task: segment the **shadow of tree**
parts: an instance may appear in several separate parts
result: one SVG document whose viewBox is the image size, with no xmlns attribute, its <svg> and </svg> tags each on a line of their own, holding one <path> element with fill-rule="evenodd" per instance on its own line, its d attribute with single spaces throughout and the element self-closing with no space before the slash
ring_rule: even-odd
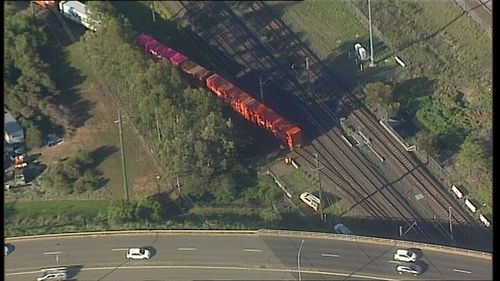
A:
<svg viewBox="0 0 500 281">
<path fill-rule="evenodd" d="M 118 151 L 118 148 L 114 146 L 104 145 L 97 148 L 90 152 L 90 156 L 92 157 L 94 166 L 98 166 L 100 164 L 110 156 L 114 153 Z"/>
</svg>

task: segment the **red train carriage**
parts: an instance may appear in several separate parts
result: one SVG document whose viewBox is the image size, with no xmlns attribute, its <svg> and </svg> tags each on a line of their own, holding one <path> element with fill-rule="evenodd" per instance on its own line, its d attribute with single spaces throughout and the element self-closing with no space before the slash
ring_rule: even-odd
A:
<svg viewBox="0 0 500 281">
<path fill-rule="evenodd" d="M 205 82 L 206 78 L 213 74 L 214 73 L 197 64 L 193 62 L 189 59 L 187 59 L 181 64 L 180 65 L 180 69 L 185 73 L 193 77 L 200 82 Z"/>
<path fill-rule="evenodd" d="M 137 36 L 137 43 L 147 52 L 151 53 L 156 57 L 176 66 L 177 66 L 189 58 L 176 51 L 168 47 L 157 41 L 151 37 L 143 33 Z"/>
</svg>

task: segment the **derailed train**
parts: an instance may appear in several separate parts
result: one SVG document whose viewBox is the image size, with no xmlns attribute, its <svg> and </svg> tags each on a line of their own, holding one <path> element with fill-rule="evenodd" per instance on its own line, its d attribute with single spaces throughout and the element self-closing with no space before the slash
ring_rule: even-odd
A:
<svg viewBox="0 0 500 281">
<path fill-rule="evenodd" d="M 291 149 L 300 146 L 303 142 L 301 129 L 273 111 L 219 75 L 199 65 L 175 50 L 164 45 L 148 35 L 141 33 L 136 38 L 137 43 L 141 46 L 144 51 L 153 55 L 157 58 L 175 66 L 187 75 L 192 77 L 204 85 L 246 119 L 267 130 L 273 134 L 279 141 Z"/>
</svg>

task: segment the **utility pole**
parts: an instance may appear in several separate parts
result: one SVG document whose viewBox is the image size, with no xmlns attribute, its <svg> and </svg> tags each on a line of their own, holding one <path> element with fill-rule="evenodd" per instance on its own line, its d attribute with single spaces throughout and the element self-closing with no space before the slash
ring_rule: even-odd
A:
<svg viewBox="0 0 500 281">
<path fill-rule="evenodd" d="M 374 58 L 373 42 L 372 37 L 372 29 L 371 12 L 371 7 L 370 0 L 368 0 L 368 6 L 369 24 L 369 28 L 370 46 L 370 59 L 371 61 L 369 66 L 371 67 L 375 67 Z"/>
<path fill-rule="evenodd" d="M 448 209 L 449 213 L 449 225 L 450 235 L 452 242 L 454 239 L 452 229 L 452 218 L 451 211 L 451 207 L 450 205 Z"/>
<path fill-rule="evenodd" d="M 399 229 L 400 234 L 400 238 L 401 237 L 407 234 L 413 227 L 417 225 L 417 221 L 414 221 L 410 227 L 403 233 L 403 228 L 401 225 Z"/>
<path fill-rule="evenodd" d="M 156 124 L 156 128 L 158 136 L 159 141 L 161 141 L 161 137 L 160 133 L 159 124 L 157 110 L 157 108 L 155 108 L 155 114 Z"/>
<path fill-rule="evenodd" d="M 323 220 L 323 203 L 321 187 L 320 172 L 321 169 L 320 164 L 317 153 L 315 153 L 316 168 L 314 169 L 316 173 L 316 179 L 318 187 L 319 192 L 320 206 L 319 205 L 321 219 Z"/>
<path fill-rule="evenodd" d="M 118 110 L 118 117 L 119 131 L 120 145 L 122 164 L 123 182 L 124 186 L 125 196 L 126 201 L 129 201 L 128 187 L 127 182 L 126 168 L 125 161 L 124 149 L 123 140 L 122 126 L 121 113 L 119 109 Z"/>
<path fill-rule="evenodd" d="M 152 15 L 153 21 L 155 24 L 155 17 L 154 6 L 154 2 L 152 1 L 151 0 L 150 5 L 152 11 Z"/>
<path fill-rule="evenodd" d="M 307 56 L 305 59 L 305 65 L 307 73 L 308 87 L 308 95 L 310 95 L 311 94 L 310 89 L 310 80 L 309 65 L 309 61 Z"/>
<path fill-rule="evenodd" d="M 260 92 L 261 102 L 264 103 L 263 95 L 263 91 L 262 86 L 263 86 L 262 79 L 259 75 L 259 84 Z"/>
</svg>

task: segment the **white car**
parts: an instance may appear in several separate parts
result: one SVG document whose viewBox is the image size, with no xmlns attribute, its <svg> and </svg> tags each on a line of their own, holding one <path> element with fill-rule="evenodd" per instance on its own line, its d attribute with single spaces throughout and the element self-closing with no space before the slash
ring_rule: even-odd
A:
<svg viewBox="0 0 500 281">
<path fill-rule="evenodd" d="M 37 281 L 54 280 L 62 281 L 67 280 L 67 269 L 66 267 L 62 267 L 60 268 L 43 269 L 37 279 Z"/>
<path fill-rule="evenodd" d="M 420 275 L 422 271 L 422 268 L 418 265 L 413 263 L 409 264 L 402 264 L 397 266 L 396 269 L 399 274 L 408 273 L 412 274 L 415 276 Z"/>
<path fill-rule="evenodd" d="M 316 212 L 318 211 L 320 203 L 320 199 L 314 195 L 308 192 L 303 192 L 305 193 L 300 194 L 300 198 L 304 203 L 310 207 Z"/>
<path fill-rule="evenodd" d="M 143 247 L 139 247 L 141 248 L 129 248 L 127 251 L 126 258 L 130 260 L 132 259 L 137 260 L 139 260 L 150 259 L 151 255 L 151 251 Z"/>
<path fill-rule="evenodd" d="M 394 260 L 404 262 L 415 262 L 417 258 L 417 257 L 416 253 L 403 249 L 398 249 L 394 255 Z"/>
</svg>

